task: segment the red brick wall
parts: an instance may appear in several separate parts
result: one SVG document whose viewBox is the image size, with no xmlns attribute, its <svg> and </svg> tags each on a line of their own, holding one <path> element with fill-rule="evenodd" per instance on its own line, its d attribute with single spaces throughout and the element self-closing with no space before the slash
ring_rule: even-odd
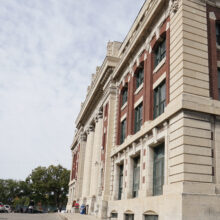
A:
<svg viewBox="0 0 220 220">
<path fill-rule="evenodd" d="M 79 156 L 80 149 L 80 145 L 78 145 L 77 148 L 77 150 L 73 156 L 72 165 L 72 173 L 71 180 L 76 179 L 77 179 L 78 166 Z"/>
<path fill-rule="evenodd" d="M 134 76 L 132 76 L 132 73 L 128 73 L 124 80 L 128 83 L 128 100 L 126 109 L 121 110 L 121 92 L 123 88 L 122 83 L 119 86 L 120 94 L 118 106 L 118 113 L 117 144 L 120 145 L 120 121 L 122 116 L 127 113 L 127 130 L 126 134 L 131 136 L 134 132 L 134 104 L 137 100 L 143 96 L 143 122 L 153 119 L 153 85 L 164 72 L 166 72 L 166 86 L 167 90 L 166 92 L 167 102 L 168 105 L 169 101 L 169 86 L 170 64 L 170 29 L 166 30 L 167 24 L 170 19 L 168 18 L 161 27 L 160 31 L 160 35 L 166 35 L 166 61 L 156 73 L 153 73 L 154 65 L 154 56 L 153 49 L 151 53 L 147 51 L 143 51 L 143 52 L 140 58 L 139 63 L 144 66 L 144 84 L 142 89 L 135 95 L 135 74 L 138 67 L 136 62 L 133 67 Z M 156 35 L 150 43 L 152 50 L 157 42 Z M 148 59 L 144 60 L 144 58 L 146 55 Z M 127 81 L 130 76 L 130 82 Z"/>
</svg>

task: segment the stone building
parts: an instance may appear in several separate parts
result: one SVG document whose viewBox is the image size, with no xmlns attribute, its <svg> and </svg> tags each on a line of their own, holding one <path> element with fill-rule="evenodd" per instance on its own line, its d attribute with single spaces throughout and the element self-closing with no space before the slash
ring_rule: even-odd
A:
<svg viewBox="0 0 220 220">
<path fill-rule="evenodd" d="M 109 42 L 107 46 L 107 54 L 103 63 L 92 76 L 92 81 L 86 99 L 82 104 L 81 109 L 76 121 L 77 130 L 71 147 L 73 161 L 69 188 L 68 211 L 73 211 L 72 204 L 74 200 L 87 205 L 88 214 L 95 215 L 104 219 L 139 220 L 220 220 L 220 65 L 220 0 L 146 0 L 125 39 L 122 43 L 116 42 Z"/>
</svg>

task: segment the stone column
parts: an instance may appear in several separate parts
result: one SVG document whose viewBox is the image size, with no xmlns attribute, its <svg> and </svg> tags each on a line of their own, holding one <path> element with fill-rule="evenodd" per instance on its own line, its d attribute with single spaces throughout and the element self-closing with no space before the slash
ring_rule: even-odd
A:
<svg viewBox="0 0 220 220">
<path fill-rule="evenodd" d="M 91 197 L 95 195 L 96 197 L 98 194 L 98 185 L 99 175 L 101 167 L 100 168 L 101 160 L 101 152 L 102 140 L 103 128 L 102 111 L 99 111 L 96 117 L 96 123 L 94 137 L 93 151 L 92 160 L 91 173 L 91 177 L 94 179 L 91 181 L 90 190 L 90 195 Z"/>
<path fill-rule="evenodd" d="M 78 169 L 77 180 L 76 195 L 76 199 L 78 199 L 82 197 L 83 178 L 84 172 L 85 156 L 86 145 L 86 141 L 87 137 L 85 133 L 81 133 L 80 138 L 80 148 L 78 162 Z"/>
<path fill-rule="evenodd" d="M 94 131 L 94 126 L 92 125 L 90 125 L 88 130 L 87 133 L 87 141 L 86 145 L 85 160 L 84 166 L 83 181 L 82 197 L 88 197 L 90 193 L 91 174 L 91 170 L 92 158 L 93 149 Z"/>
<path fill-rule="evenodd" d="M 146 164 L 146 195 L 148 196 L 152 196 L 153 194 L 153 161 L 154 153 L 152 148 L 148 146 L 147 145 L 146 152 L 146 159 L 147 157 Z"/>
</svg>

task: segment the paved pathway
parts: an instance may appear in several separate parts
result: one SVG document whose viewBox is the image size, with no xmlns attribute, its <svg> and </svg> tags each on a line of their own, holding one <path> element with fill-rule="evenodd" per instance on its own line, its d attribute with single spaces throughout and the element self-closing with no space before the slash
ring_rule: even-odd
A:
<svg viewBox="0 0 220 220">
<path fill-rule="evenodd" d="M 63 217 L 63 220 L 99 220 L 99 218 L 93 217 L 95 216 L 85 215 L 77 214 L 73 213 L 69 214 L 70 213 L 66 213 L 64 214 L 60 214 L 61 217 Z"/>
<path fill-rule="evenodd" d="M 60 218 L 60 217 L 57 213 L 49 214 L 29 214 L 13 213 L 0 213 L 0 220 L 62 220 L 62 218 Z"/>
</svg>

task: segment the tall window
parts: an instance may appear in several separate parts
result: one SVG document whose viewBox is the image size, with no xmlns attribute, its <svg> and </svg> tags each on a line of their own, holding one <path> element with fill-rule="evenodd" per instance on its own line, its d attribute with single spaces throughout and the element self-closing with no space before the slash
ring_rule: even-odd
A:
<svg viewBox="0 0 220 220">
<path fill-rule="evenodd" d="M 142 123 L 142 113 L 143 105 L 142 103 L 138 105 L 135 109 L 135 116 L 134 131 L 135 133 L 139 131 L 141 127 Z"/>
<path fill-rule="evenodd" d="M 120 140 L 120 144 L 122 144 L 123 143 L 126 136 L 126 119 L 124 119 L 121 123 L 121 127 Z"/>
<path fill-rule="evenodd" d="M 136 89 L 143 83 L 144 77 L 144 69 L 145 68 L 142 67 L 138 68 L 136 75 L 135 73 L 136 83 Z"/>
<path fill-rule="evenodd" d="M 156 47 L 154 51 L 155 60 L 154 61 L 154 67 L 156 67 L 163 59 L 166 55 L 166 39 L 164 38 L 162 38 L 161 41 Z"/>
<path fill-rule="evenodd" d="M 125 214 L 125 220 L 134 220 L 134 214 Z"/>
<path fill-rule="evenodd" d="M 133 197 L 137 197 L 138 195 L 139 186 L 140 182 L 140 156 L 139 156 L 133 159 L 133 188 L 132 195 Z"/>
<path fill-rule="evenodd" d="M 164 111 L 166 103 L 166 83 L 165 81 L 161 83 L 154 91 L 154 118 L 155 118 L 162 114 Z"/>
<path fill-rule="evenodd" d="M 128 89 L 126 85 L 122 90 L 122 107 L 127 101 Z"/>
<path fill-rule="evenodd" d="M 217 45 L 220 45 L 220 22 L 216 23 L 216 39 Z"/>
<path fill-rule="evenodd" d="M 220 101 L 220 68 L 218 68 L 218 98 Z"/>
<path fill-rule="evenodd" d="M 158 216 L 156 215 L 145 215 L 144 218 L 144 220 L 158 220 Z"/>
<path fill-rule="evenodd" d="M 153 172 L 153 195 L 161 195 L 163 193 L 164 175 L 164 143 L 154 149 L 154 155 Z"/>
<path fill-rule="evenodd" d="M 123 165 L 120 165 L 119 168 L 119 183 L 118 196 L 118 200 L 121 200 L 123 189 L 123 172 L 124 168 L 123 170 Z"/>
</svg>

